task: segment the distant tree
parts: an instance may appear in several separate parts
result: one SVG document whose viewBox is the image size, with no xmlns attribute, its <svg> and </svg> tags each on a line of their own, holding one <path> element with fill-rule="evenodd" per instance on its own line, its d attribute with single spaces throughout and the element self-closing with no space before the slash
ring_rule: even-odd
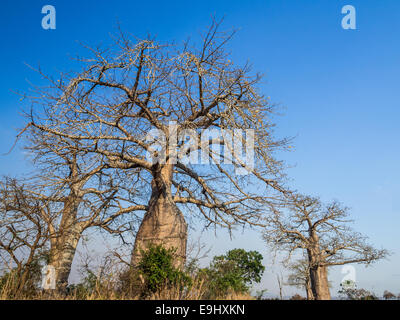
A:
<svg viewBox="0 0 400 320">
<path fill-rule="evenodd" d="M 310 271 L 308 261 L 304 259 L 301 259 L 289 265 L 289 268 L 291 272 L 288 277 L 287 285 L 288 285 L 303 289 L 306 291 L 307 300 L 313 300 L 314 298 L 311 286 Z"/>
<path fill-rule="evenodd" d="M 3 274 L 1 282 L 3 283 L 7 280 L 12 281 L 13 287 L 9 295 L 16 296 L 22 293 L 31 292 L 37 289 L 41 274 L 41 268 L 40 263 L 46 260 L 45 252 L 49 249 L 47 245 L 50 237 L 49 227 L 44 217 L 51 219 L 55 218 L 49 212 L 49 203 L 38 199 L 30 192 L 31 186 L 23 183 L 13 178 L 5 177 L 0 182 L 0 261 L 2 264 Z"/>
<path fill-rule="evenodd" d="M 311 288 L 315 299 L 320 300 L 330 299 L 329 285 L 327 273 L 328 267 L 353 263 L 360 263 L 369 264 L 383 258 L 388 254 L 386 250 L 377 250 L 367 243 L 365 237 L 349 228 L 348 209 L 335 201 L 324 206 L 319 199 L 303 195 L 286 193 L 287 200 L 285 206 L 271 208 L 273 214 L 268 216 L 264 236 L 267 243 L 275 250 L 283 250 L 289 252 L 285 263 L 287 263 L 294 252 L 300 250 L 307 255 L 310 276 Z"/>
<path fill-rule="evenodd" d="M 341 288 L 338 292 L 339 294 L 349 300 L 379 300 L 379 298 L 373 293 L 365 289 L 349 288 Z"/>
<path fill-rule="evenodd" d="M 268 291 L 268 289 L 264 289 L 260 290 L 256 291 L 256 292 L 255 296 L 256 300 L 263 300 L 264 298 L 265 293 L 269 292 Z"/>
<path fill-rule="evenodd" d="M 383 298 L 386 300 L 389 300 L 396 299 L 396 295 L 391 292 L 390 292 L 387 290 L 385 290 L 383 294 Z"/>
</svg>

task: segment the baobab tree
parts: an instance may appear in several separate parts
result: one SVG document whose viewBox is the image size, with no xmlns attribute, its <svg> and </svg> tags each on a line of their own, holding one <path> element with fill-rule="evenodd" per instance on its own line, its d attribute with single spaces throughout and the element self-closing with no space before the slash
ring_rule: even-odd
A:
<svg viewBox="0 0 400 320">
<path fill-rule="evenodd" d="M 0 182 L 0 261 L 3 267 L 3 271 L 13 278 L 10 295 L 17 297 L 28 290 L 34 289 L 36 285 L 37 277 L 40 273 L 40 267 L 38 263 L 39 258 L 48 248 L 48 242 L 50 235 L 48 224 L 43 217 L 45 216 L 49 219 L 53 219 L 48 203 L 43 200 L 39 200 L 30 193 L 31 188 L 27 182 L 23 183 L 13 178 L 7 177 L 3 177 Z"/>
<path fill-rule="evenodd" d="M 259 91 L 258 86 L 261 76 L 252 73 L 248 65 L 238 67 L 230 60 L 225 48 L 233 33 L 218 32 L 219 23 L 214 22 L 202 38 L 199 47 L 187 42 L 181 45 L 159 43 L 151 38 L 139 40 L 121 33 L 108 49 L 91 48 L 92 55 L 88 58 L 79 60 L 82 70 L 74 74 L 60 75 L 58 81 L 50 79 L 50 85 L 42 91 L 28 115 L 29 127 L 47 134 L 78 142 L 80 152 L 100 156 L 109 167 L 126 173 L 143 188 L 141 203 L 147 209 L 137 233 L 131 264 L 136 265 L 140 250 L 150 243 L 157 244 L 161 243 L 167 248 L 176 247 L 177 264 L 182 265 L 186 257 L 187 225 L 184 214 L 203 217 L 207 226 L 223 226 L 231 230 L 237 225 L 261 226 L 260 219 L 267 203 L 276 202 L 282 189 L 282 163 L 274 158 L 274 152 L 288 143 L 286 139 L 279 140 L 274 138 L 272 116 L 275 109 Z M 242 145 L 246 145 L 246 158 L 242 153 Z"/>
<path fill-rule="evenodd" d="M 319 300 L 325 300 L 330 299 L 329 285 L 327 271 L 328 267 L 356 263 L 370 264 L 387 256 L 387 251 L 375 249 L 366 242 L 366 238 L 359 233 L 352 230 L 349 226 L 348 209 L 336 201 L 325 205 L 317 198 L 291 193 L 286 193 L 287 201 L 284 208 L 275 207 L 271 209 L 274 213 L 266 217 L 266 227 L 264 233 L 264 239 L 273 249 L 286 251 L 288 255 L 284 262 L 288 262 L 295 252 L 299 250 L 306 254 L 311 284 L 311 288 L 314 299 Z"/>
<path fill-rule="evenodd" d="M 306 291 L 307 300 L 314 300 L 313 291 L 312 293 L 310 274 L 310 270 L 308 262 L 308 259 L 301 259 L 294 262 L 289 265 L 289 268 L 292 272 L 289 274 L 287 283 L 288 285 L 303 289 Z"/>
<path fill-rule="evenodd" d="M 30 154 L 36 170 L 30 186 L 26 191 L 31 198 L 46 204 L 46 211 L 40 211 L 42 220 L 46 225 L 49 235 L 49 258 L 48 265 L 54 267 L 55 275 L 56 290 L 61 293 L 65 293 L 72 264 L 78 244 L 84 232 L 90 228 L 97 227 L 102 228 L 110 233 L 119 234 L 127 230 L 126 225 L 120 221 L 115 228 L 111 226 L 125 214 L 133 210 L 145 210 L 147 207 L 134 204 L 129 197 L 135 193 L 133 187 L 129 186 L 129 194 L 126 193 L 126 184 L 122 183 L 117 174 L 96 154 L 87 154 L 80 151 L 79 142 L 49 134 L 44 131 L 37 130 L 34 126 L 28 126 L 24 132 L 24 148 Z M 130 223 L 135 216 L 131 216 Z"/>
</svg>

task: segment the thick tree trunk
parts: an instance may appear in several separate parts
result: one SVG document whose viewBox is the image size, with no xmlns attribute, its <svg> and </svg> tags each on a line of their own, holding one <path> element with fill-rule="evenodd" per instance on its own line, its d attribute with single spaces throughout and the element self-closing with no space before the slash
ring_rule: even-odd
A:
<svg viewBox="0 0 400 320">
<path fill-rule="evenodd" d="M 56 290 L 61 293 L 66 293 L 66 289 L 68 285 L 68 280 L 71 270 L 72 263 L 75 255 L 77 246 L 79 242 L 81 235 L 81 231 L 78 227 L 73 227 L 72 230 L 68 231 L 67 234 L 59 238 L 59 245 L 50 264 L 52 266 L 55 268 L 55 274 Z"/>
<path fill-rule="evenodd" d="M 310 268 L 310 276 L 312 293 L 315 300 L 330 300 L 331 298 L 329 288 L 329 284 L 327 276 L 327 268 L 323 266 L 317 266 Z"/>
<path fill-rule="evenodd" d="M 306 282 L 305 286 L 306 292 L 307 300 L 314 300 L 314 297 L 311 285 L 311 282 L 309 278 Z"/>
<path fill-rule="evenodd" d="M 145 214 L 137 234 L 131 260 L 132 266 L 136 266 L 140 260 L 141 256 L 140 250 L 145 250 L 150 244 L 157 245 L 162 244 L 166 249 L 174 248 L 176 257 L 174 261 L 176 267 L 183 267 L 186 259 L 187 231 L 187 225 L 183 215 L 177 207 L 173 200 L 171 191 L 172 165 L 165 165 L 162 167 L 158 166 L 153 173 L 152 192 L 148 210 Z"/>
<path fill-rule="evenodd" d="M 51 245 L 49 266 L 55 267 L 55 276 L 56 290 L 58 293 L 65 294 L 68 284 L 68 280 L 71 270 L 72 263 L 75 255 L 77 246 L 82 235 L 83 229 L 81 224 L 76 220 L 78 207 L 79 202 L 75 199 L 65 203 L 62 219 L 58 232 L 56 233 Z"/>
<path fill-rule="evenodd" d="M 321 257 L 321 253 L 319 243 L 319 238 L 315 230 L 310 230 L 310 238 L 312 244 L 307 250 L 308 257 L 309 261 L 310 275 L 310 280 L 311 288 L 314 300 L 330 300 L 331 298 L 329 290 L 329 284 L 327 274 L 327 267 L 322 265 Z"/>
</svg>

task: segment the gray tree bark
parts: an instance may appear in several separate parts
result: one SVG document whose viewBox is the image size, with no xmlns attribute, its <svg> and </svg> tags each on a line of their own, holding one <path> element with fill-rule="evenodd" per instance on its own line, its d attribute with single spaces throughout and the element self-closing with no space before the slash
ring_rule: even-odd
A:
<svg viewBox="0 0 400 320">
<path fill-rule="evenodd" d="M 312 267 L 310 270 L 310 276 L 312 293 L 315 300 L 330 300 L 331 298 L 329 288 L 329 284 L 327 276 L 327 268 L 323 266 L 315 266 L 317 267 Z"/>
<path fill-rule="evenodd" d="M 82 235 L 83 229 L 82 225 L 76 220 L 79 201 L 78 199 L 69 199 L 64 206 L 63 214 L 59 229 L 54 235 L 54 237 L 51 242 L 50 257 L 49 265 L 54 267 L 55 273 L 56 290 L 58 293 L 65 294 L 68 284 L 68 280 L 71 270 L 72 263 L 74 258 L 77 246 Z"/>
<path fill-rule="evenodd" d="M 141 258 L 140 250 L 144 250 L 150 245 L 161 245 L 168 249 L 173 248 L 176 250 L 174 263 L 176 267 L 182 268 L 186 259 L 187 233 L 187 225 L 183 215 L 176 205 L 171 194 L 172 165 L 165 165 L 163 166 L 158 166 L 153 173 L 152 188 L 152 194 L 149 203 L 149 208 L 144 217 L 141 224 L 136 237 L 131 261 L 132 266 L 136 266 Z"/>
<path fill-rule="evenodd" d="M 310 233 L 310 238 L 312 241 L 312 245 L 307 251 L 309 259 L 310 273 L 310 281 L 311 289 L 313 296 L 314 300 L 330 300 L 331 298 L 329 290 L 329 284 L 327 274 L 327 267 L 322 265 L 320 259 L 321 250 L 319 244 L 319 237 L 314 229 Z"/>
<path fill-rule="evenodd" d="M 311 283 L 310 279 L 308 278 L 306 281 L 305 285 L 307 300 L 314 300 L 314 295 L 312 290 Z"/>
</svg>

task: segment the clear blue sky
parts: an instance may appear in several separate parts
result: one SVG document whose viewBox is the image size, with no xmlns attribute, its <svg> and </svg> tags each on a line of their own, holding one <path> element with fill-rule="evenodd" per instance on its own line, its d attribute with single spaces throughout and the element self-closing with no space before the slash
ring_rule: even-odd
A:
<svg viewBox="0 0 400 320">
<path fill-rule="evenodd" d="M 294 167 L 288 171 L 294 186 L 303 192 L 321 196 L 325 200 L 336 198 L 350 206 L 358 230 L 370 236 L 372 242 L 395 252 L 389 261 L 382 262 L 371 268 L 357 267 L 359 286 L 375 290 L 380 294 L 385 288 L 400 293 L 400 248 L 399 244 L 400 210 L 399 166 L 400 70 L 400 2 L 396 0 L 355 0 L 337 1 L 333 0 L 207 1 L 72 1 L 40 1 L 2 0 L 1 4 L 0 23 L 1 48 L 0 53 L 0 153 L 8 152 L 16 129 L 23 124 L 18 113 L 20 107 L 18 98 L 11 90 L 27 90 L 27 80 L 38 82 L 37 76 L 25 66 L 25 62 L 35 66 L 40 63 L 47 72 L 75 69 L 70 57 L 84 52 L 77 41 L 94 44 L 109 42 L 109 33 L 114 31 L 118 20 L 123 29 L 140 37 L 148 33 L 155 35 L 161 40 L 183 40 L 205 28 L 214 14 L 218 17 L 226 16 L 224 27 L 240 29 L 230 46 L 234 60 L 239 63 L 249 60 L 256 70 L 265 74 L 264 93 L 284 108 L 285 115 L 278 120 L 280 135 L 297 136 L 294 143 L 295 151 L 281 156 Z M 213 243 L 215 253 L 220 253 L 236 246 L 265 250 L 265 246 L 256 235 L 247 233 L 233 242 L 216 240 L 209 234 L 203 241 Z M 0 174 L 18 174 L 28 169 L 22 154 L 17 148 L 9 155 L 0 157 Z M 348 3 L 357 9 L 357 30 L 342 30 L 341 25 L 341 8 Z M 41 7 L 47 4 L 55 6 L 57 13 L 57 30 L 41 29 Z M 274 275 L 265 276 L 263 285 L 274 292 Z M 331 273 L 335 289 L 342 276 L 339 269 Z"/>
</svg>

